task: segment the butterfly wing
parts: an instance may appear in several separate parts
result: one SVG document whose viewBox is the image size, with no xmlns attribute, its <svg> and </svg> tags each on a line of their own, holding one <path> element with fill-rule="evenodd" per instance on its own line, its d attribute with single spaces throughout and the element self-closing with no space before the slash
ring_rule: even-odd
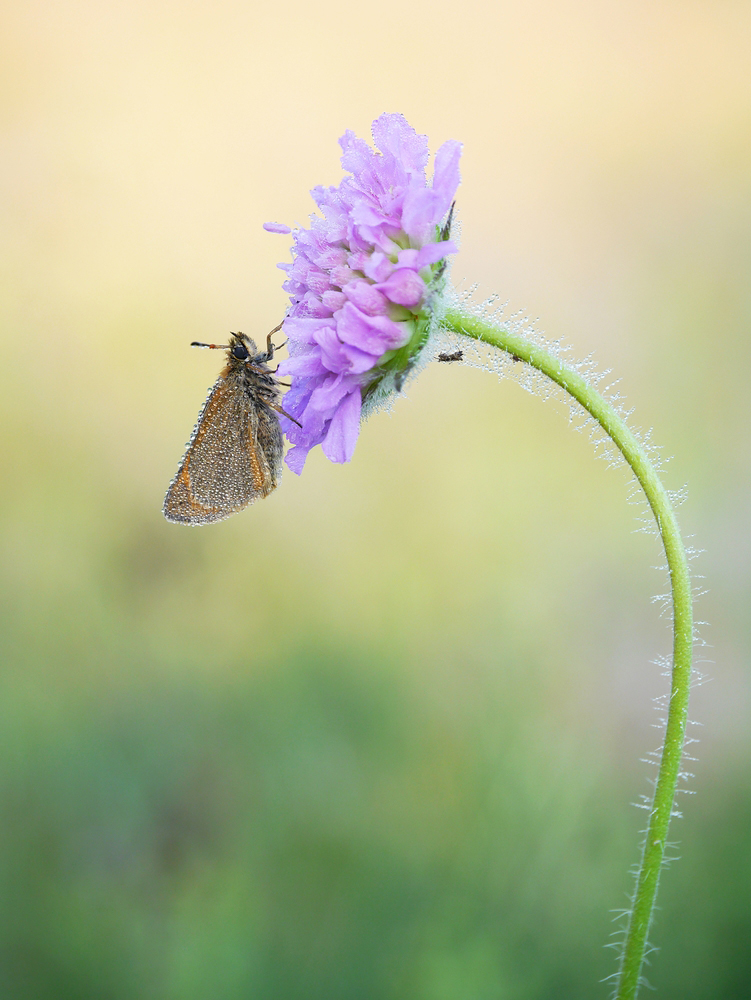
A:
<svg viewBox="0 0 751 1000">
<path fill-rule="evenodd" d="M 248 395 L 241 381 L 232 373 L 223 372 L 211 391 L 200 414 L 179 469 L 166 494 L 163 511 L 166 518 L 177 523 L 200 525 L 219 521 L 242 509 L 255 500 L 268 495 L 276 486 L 281 472 L 282 440 L 278 420 L 274 412 Z"/>
</svg>

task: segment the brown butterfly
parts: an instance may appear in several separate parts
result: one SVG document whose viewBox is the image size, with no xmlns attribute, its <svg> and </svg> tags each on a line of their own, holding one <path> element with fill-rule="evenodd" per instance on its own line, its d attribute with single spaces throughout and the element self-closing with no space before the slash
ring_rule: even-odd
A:
<svg viewBox="0 0 751 1000">
<path fill-rule="evenodd" d="M 210 392 L 199 416 L 178 471 L 167 492 L 163 507 L 164 516 L 171 522 L 199 526 L 224 519 L 258 499 L 266 496 L 276 487 L 281 476 L 283 442 L 278 413 L 295 420 L 280 407 L 279 383 L 266 363 L 274 357 L 272 335 L 281 328 L 281 324 L 267 336 L 267 351 L 259 352 L 253 340 L 241 333 L 231 334 L 229 345 L 202 344 L 194 341 L 193 346 L 227 350 L 227 362 Z"/>
</svg>

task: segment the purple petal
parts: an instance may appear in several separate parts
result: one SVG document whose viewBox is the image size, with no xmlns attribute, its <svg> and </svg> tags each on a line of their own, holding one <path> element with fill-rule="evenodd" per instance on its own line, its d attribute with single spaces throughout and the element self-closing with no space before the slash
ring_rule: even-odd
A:
<svg viewBox="0 0 751 1000">
<path fill-rule="evenodd" d="M 333 285 L 342 288 L 351 281 L 356 279 L 358 277 L 351 268 L 343 265 L 333 269 L 331 273 L 331 281 Z"/>
<path fill-rule="evenodd" d="M 397 220 L 390 220 L 383 210 L 373 205 L 365 203 L 359 203 L 353 207 L 351 215 L 352 220 L 357 226 L 377 227 L 389 221 L 393 223 Z"/>
<path fill-rule="evenodd" d="M 361 389 L 357 386 L 340 403 L 332 419 L 322 445 L 324 453 L 332 462 L 343 463 L 351 460 L 359 432 L 361 409 Z"/>
<path fill-rule="evenodd" d="M 373 152 L 365 141 L 357 138 L 350 129 L 338 140 L 343 151 L 341 161 L 343 168 L 358 177 L 364 174 L 370 169 L 374 156 Z"/>
<path fill-rule="evenodd" d="M 321 248 L 314 258 L 314 263 L 323 270 L 331 270 L 336 267 L 346 264 L 348 254 L 346 248 L 335 246 L 326 246 Z"/>
<path fill-rule="evenodd" d="M 321 298 L 323 305 L 333 313 L 342 307 L 346 301 L 346 297 L 343 292 L 332 290 L 330 290 L 323 293 Z"/>
<path fill-rule="evenodd" d="M 400 267 L 407 267 L 418 271 L 418 255 L 420 251 L 413 248 L 408 248 L 400 251 L 398 255 L 398 263 Z"/>
<path fill-rule="evenodd" d="M 311 292 L 307 292 L 303 298 L 302 305 L 308 316 L 321 319 L 330 319 L 332 310 L 326 306 L 318 296 Z"/>
<path fill-rule="evenodd" d="M 434 232 L 435 225 L 444 217 L 445 213 L 441 208 L 442 202 L 441 195 L 429 188 L 421 188 L 409 192 L 405 200 L 402 222 L 404 230 L 410 238 L 421 243 L 430 239 Z"/>
<path fill-rule="evenodd" d="M 442 207 L 441 217 L 447 213 L 454 198 L 460 182 L 459 162 L 462 150 L 462 144 L 455 140 L 448 140 L 440 147 L 435 156 L 432 188 L 439 196 Z"/>
<path fill-rule="evenodd" d="M 369 259 L 364 261 L 362 269 L 366 276 L 372 280 L 377 282 L 386 280 L 390 273 L 394 270 L 394 266 L 384 253 L 372 253 Z"/>
<path fill-rule="evenodd" d="M 307 279 L 308 287 L 314 292 L 319 295 L 331 288 L 330 276 L 324 272 L 315 269 L 311 267 L 308 272 Z"/>
<path fill-rule="evenodd" d="M 350 283 L 345 287 L 343 295 L 357 306 L 363 312 L 369 315 L 387 314 L 388 301 L 375 286 L 364 280 L 360 279 Z"/>
<path fill-rule="evenodd" d="M 292 376 L 296 378 L 308 378 L 324 374 L 327 370 L 324 365 L 318 352 L 312 352 L 307 354 L 294 356 L 281 361 L 278 367 L 278 374 L 285 376 Z"/>
<path fill-rule="evenodd" d="M 349 301 L 337 315 L 337 332 L 341 340 L 373 355 L 377 358 L 388 350 L 400 345 L 405 332 L 397 324 L 386 316 L 369 316 L 358 309 Z"/>
<path fill-rule="evenodd" d="M 348 258 L 348 266 L 354 271 L 362 271 L 363 269 L 369 262 L 371 255 L 368 251 L 357 251 L 350 254 Z"/>
<path fill-rule="evenodd" d="M 444 258 L 447 254 L 457 252 L 457 245 L 452 241 L 448 240 L 435 243 L 428 243 L 418 251 L 415 261 L 414 266 L 418 269 L 431 265 Z"/>
<path fill-rule="evenodd" d="M 272 222 L 267 222 L 263 224 L 263 229 L 271 233 L 284 234 L 290 234 L 293 230 L 284 224 Z"/>
<path fill-rule="evenodd" d="M 320 348 L 320 361 L 330 373 L 360 374 L 370 370 L 374 365 L 380 355 L 374 355 L 359 348 L 342 342 L 332 330 L 321 330 L 317 337 Z"/>
<path fill-rule="evenodd" d="M 387 296 L 390 301 L 406 307 L 415 307 L 422 299 L 426 290 L 425 282 L 415 271 L 407 268 L 402 268 L 393 272 L 387 280 L 376 287 Z"/>
<path fill-rule="evenodd" d="M 307 409 L 311 414 L 326 415 L 333 411 L 342 399 L 352 388 L 350 383 L 340 374 L 328 376 L 312 393 Z"/>
<path fill-rule="evenodd" d="M 334 321 L 331 317 L 323 318 L 310 318 L 290 317 L 285 320 L 284 331 L 290 339 L 290 341 L 295 342 L 300 345 L 313 345 L 315 342 L 314 337 L 314 333 L 318 330 L 325 327 L 334 327 Z"/>
<path fill-rule="evenodd" d="M 332 202 L 335 198 L 337 190 L 335 187 L 331 186 L 326 187 L 322 185 L 317 185 L 310 191 L 311 195 L 318 206 L 322 208 L 326 205 Z"/>
<path fill-rule="evenodd" d="M 433 185 L 430 189 L 411 184 L 405 198 L 402 221 L 405 232 L 415 240 L 428 240 L 432 235 L 432 228 L 440 222 L 447 213 L 454 198 L 460 181 L 459 162 L 462 147 L 460 142 L 449 140 L 440 147 L 435 158 Z"/>
<path fill-rule="evenodd" d="M 400 113 L 384 113 L 372 123 L 372 132 L 375 143 L 383 153 L 391 153 L 400 164 L 410 171 L 423 171 L 428 161 L 429 151 L 427 136 L 419 135 Z"/>
<path fill-rule="evenodd" d="M 312 446 L 297 445 L 289 449 L 285 457 L 285 463 L 291 471 L 298 475 L 302 473 L 307 456 Z"/>
</svg>

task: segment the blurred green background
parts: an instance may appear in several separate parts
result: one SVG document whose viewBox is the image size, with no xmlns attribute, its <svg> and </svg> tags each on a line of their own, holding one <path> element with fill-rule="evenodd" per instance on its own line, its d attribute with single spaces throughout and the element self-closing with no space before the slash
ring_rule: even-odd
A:
<svg viewBox="0 0 751 1000">
<path fill-rule="evenodd" d="M 697 760 L 673 835 L 681 861 L 664 874 L 649 978 L 666 998 L 747 998 L 751 993 L 751 781 L 749 725 L 751 182 L 751 8 L 746 2 L 558 2 L 341 4 L 61 0 L 6 7 L 0 62 L 2 153 L 2 694 L 0 698 L 0 996 L 21 1000 L 206 1000 L 579 1000 L 606 996 L 612 911 L 625 904 L 644 814 L 630 805 L 649 789 L 645 755 L 659 744 L 654 701 L 667 687 L 652 659 L 669 651 L 670 631 L 649 598 L 665 588 L 657 539 L 638 533 L 626 472 L 596 460 L 587 435 L 571 433 L 567 409 L 466 365 L 431 365 L 392 411 L 368 421 L 351 465 L 337 468 L 315 453 L 300 479 L 288 472 L 273 497 L 222 524 L 195 531 L 165 523 L 160 505 L 219 360 L 187 345 L 240 329 L 262 339 L 286 308 L 276 261 L 287 259 L 287 239 L 262 232 L 263 220 L 306 223 L 313 184 L 340 182 L 337 138 L 348 127 L 363 135 L 381 111 L 402 111 L 435 148 L 448 137 L 465 141 L 456 285 L 499 295 L 619 377 L 636 422 L 665 446 L 669 487 L 691 486 L 680 520 L 698 548 L 711 682 L 696 689 L 691 710 Z"/>
</svg>

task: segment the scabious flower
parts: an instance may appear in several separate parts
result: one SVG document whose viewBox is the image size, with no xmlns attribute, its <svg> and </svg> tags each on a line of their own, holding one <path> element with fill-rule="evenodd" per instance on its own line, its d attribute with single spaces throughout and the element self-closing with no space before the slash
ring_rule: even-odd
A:
<svg viewBox="0 0 751 1000">
<path fill-rule="evenodd" d="M 279 365 L 279 374 L 291 376 L 291 388 L 285 396 L 284 407 L 302 426 L 282 417 L 285 432 L 293 445 L 285 458 L 289 468 L 300 474 L 309 450 L 320 443 L 328 458 L 337 463 L 351 460 L 364 407 L 398 388 L 409 369 L 414 365 L 438 316 L 447 255 L 456 251 L 447 220 L 459 182 L 460 142 L 449 140 L 436 152 L 432 183 L 428 186 L 425 170 L 429 155 L 427 137 L 418 135 L 401 114 L 384 114 L 373 122 L 372 133 L 378 153 L 348 130 L 340 140 L 342 166 L 351 174 L 336 187 L 315 187 L 311 193 L 323 216 L 312 215 L 310 229 L 298 229 L 293 234 L 292 263 L 278 265 L 288 274 L 284 286 L 292 301 L 283 327 L 289 343 L 290 358 Z M 288 226 L 269 222 L 263 227 L 271 232 L 290 233 Z"/>
</svg>

